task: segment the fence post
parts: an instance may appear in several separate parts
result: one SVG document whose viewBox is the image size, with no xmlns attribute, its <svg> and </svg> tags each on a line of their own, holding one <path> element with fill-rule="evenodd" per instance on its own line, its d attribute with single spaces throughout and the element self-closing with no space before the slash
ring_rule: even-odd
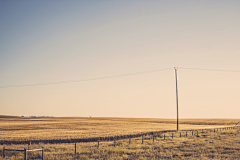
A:
<svg viewBox="0 0 240 160">
<path fill-rule="evenodd" d="M 28 144 L 28 151 L 29 149 L 30 144 L 31 146 L 31 141 L 29 141 Z"/>
<path fill-rule="evenodd" d="M 154 134 L 153 136 L 153 143 L 154 141 Z"/>
<path fill-rule="evenodd" d="M 197 138 L 198 136 L 198 129 L 197 131 Z"/>
<path fill-rule="evenodd" d="M 187 130 L 186 132 L 186 138 L 187 136 Z"/>
<path fill-rule="evenodd" d="M 24 160 L 27 160 L 27 151 L 24 147 Z"/>
<path fill-rule="evenodd" d="M 193 130 L 192 132 L 192 137 L 193 135 Z"/>
<path fill-rule="evenodd" d="M 173 138 L 173 132 L 172 134 L 172 140 Z"/>
<path fill-rule="evenodd" d="M 98 149 L 99 147 L 99 140 L 98 142 Z"/>
<path fill-rule="evenodd" d="M 143 134 L 142 136 L 142 145 L 143 143 Z"/>
<path fill-rule="evenodd" d="M 165 139 L 165 133 L 164 135 L 164 141 Z"/>
<path fill-rule="evenodd" d="M 129 144 L 131 144 L 131 138 L 129 138 Z"/>
<path fill-rule="evenodd" d="M 3 147 L 3 152 L 2 155 L 3 153 L 3 158 L 5 158 L 5 147 Z"/>
<path fill-rule="evenodd" d="M 181 131 L 180 133 L 180 138 L 181 136 Z"/>
<path fill-rule="evenodd" d="M 114 148 L 116 145 L 116 140 L 114 140 Z"/>
<path fill-rule="evenodd" d="M 75 144 L 75 156 L 76 154 L 76 142 Z"/>
<path fill-rule="evenodd" d="M 44 147 L 42 147 L 42 160 L 44 159 Z"/>
</svg>

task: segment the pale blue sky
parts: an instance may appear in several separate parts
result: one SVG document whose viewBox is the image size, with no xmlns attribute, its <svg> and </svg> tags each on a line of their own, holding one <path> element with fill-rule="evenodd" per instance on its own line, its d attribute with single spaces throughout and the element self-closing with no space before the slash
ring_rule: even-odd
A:
<svg viewBox="0 0 240 160">
<path fill-rule="evenodd" d="M 0 0 L 0 87 L 15 85 L 22 85 L 68 81 L 124 74 L 166 68 L 172 69 L 159 72 L 119 78 L 63 84 L 31 87 L 12 87 L 0 88 L 0 100 L 1 114 L 22 115 L 76 116 L 138 117 L 159 118 L 176 118 L 174 67 L 203 68 L 230 70 L 240 70 L 240 1 L 223 1 L 219 0 L 205 1 L 135 1 L 106 1 L 48 0 L 26 0 L 22 1 L 12 0 Z M 219 72 L 179 69 L 179 105 L 181 118 L 239 118 L 239 90 L 240 72 Z"/>
</svg>

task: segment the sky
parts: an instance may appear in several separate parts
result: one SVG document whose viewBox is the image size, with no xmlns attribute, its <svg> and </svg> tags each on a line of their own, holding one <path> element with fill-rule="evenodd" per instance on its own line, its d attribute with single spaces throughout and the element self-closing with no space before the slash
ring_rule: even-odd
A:
<svg viewBox="0 0 240 160">
<path fill-rule="evenodd" d="M 176 118 L 176 87 L 174 66 L 178 68 L 179 118 L 240 118 L 240 104 L 239 100 L 240 92 L 240 9 L 239 11 L 240 1 L 206 0 L 163 0 L 159 1 L 151 0 L 112 1 L 108 0 L 99 1 L 93 0 L 88 1 L 66 0 L 25 0 L 21 1 L 13 0 L 0 0 L 0 115 L 56 116 L 103 117 L 163 118 Z"/>
</svg>

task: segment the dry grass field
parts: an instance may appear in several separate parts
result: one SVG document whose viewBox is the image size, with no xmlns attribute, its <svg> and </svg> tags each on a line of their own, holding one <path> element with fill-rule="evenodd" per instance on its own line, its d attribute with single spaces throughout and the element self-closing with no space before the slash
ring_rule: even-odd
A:
<svg viewBox="0 0 240 160">
<path fill-rule="evenodd" d="M 88 138 L 103 137 L 125 135 L 136 134 L 148 132 L 160 131 L 169 130 L 176 130 L 176 120 L 160 119 L 152 119 L 130 118 L 83 118 L 75 117 L 71 118 L 67 117 L 32 118 L 22 117 L 8 117 L 0 116 L 0 141 L 22 141 L 45 140 L 78 139 Z M 206 119 L 202 120 L 192 119 L 188 119 L 184 120 L 180 120 L 180 130 L 189 130 L 207 128 L 211 128 L 222 127 L 234 125 L 240 120 L 224 120 Z"/>
<path fill-rule="evenodd" d="M 130 145 L 128 139 L 116 141 L 116 144 L 112 141 L 108 142 L 100 142 L 99 148 L 97 142 L 83 143 L 76 143 L 76 155 L 75 152 L 75 146 L 73 143 L 67 144 L 42 144 L 44 143 L 30 145 L 30 148 L 40 148 L 44 147 L 44 159 L 49 160 L 67 159 L 70 160 L 78 159 L 82 160 L 95 159 L 121 159 L 125 160 L 130 159 L 190 159 L 234 159 L 239 159 L 240 155 L 240 128 L 233 128 L 235 129 L 216 131 L 217 132 L 209 131 L 199 132 L 197 136 L 195 131 L 193 135 L 189 131 L 187 138 L 184 131 L 177 132 L 174 133 L 174 138 L 171 137 L 173 133 L 165 133 L 166 137 L 164 141 L 163 134 L 159 137 L 155 137 L 154 142 L 152 137 L 150 136 L 145 137 L 143 145 L 141 138 L 131 139 Z M 17 159 L 23 159 L 23 153 L 17 152 L 6 152 L 6 159 L 12 160 Z M 28 159 L 41 159 L 42 157 L 41 152 L 28 152 Z M 14 149 L 19 149 L 28 148 L 28 145 L 3 145 L 4 147 Z M 182 136 L 180 138 L 180 132 Z M 0 149 L 0 155 L 2 152 Z"/>
<path fill-rule="evenodd" d="M 115 141 L 101 141 L 99 147 L 97 142 L 77 143 L 77 153 L 75 154 L 75 148 L 74 143 L 52 144 L 39 143 L 30 145 L 31 149 L 44 147 L 44 159 L 54 160 L 61 159 L 239 159 L 240 155 L 240 128 L 236 128 L 227 130 L 223 128 L 235 126 L 240 120 L 238 119 L 180 119 L 180 127 L 181 131 L 175 132 L 167 132 L 156 135 L 153 143 L 153 136 L 145 136 L 143 145 L 141 137 L 137 138 L 131 138 L 131 142 L 129 145 L 129 139 L 124 139 Z M 61 117 L 41 118 L 11 117 L 0 116 L 0 141 L 19 141 L 59 139 L 84 138 L 111 136 L 128 135 L 157 131 L 176 130 L 176 120 L 162 119 L 119 118 L 81 118 L 77 117 L 65 118 Z M 19 152 L 6 152 L 6 159 L 23 159 L 23 153 Z M 28 148 L 28 144 L 4 144 L 0 146 L 10 149 L 19 149 Z M 41 159 L 41 152 L 29 152 L 28 159 Z M 186 130 L 195 130 L 197 129 L 213 129 L 211 130 L 189 132 L 186 138 Z M 214 128 L 222 128 L 217 130 L 214 133 Z M 164 133 L 167 138 L 164 139 Z M 2 156 L 2 149 L 0 153 Z"/>
</svg>

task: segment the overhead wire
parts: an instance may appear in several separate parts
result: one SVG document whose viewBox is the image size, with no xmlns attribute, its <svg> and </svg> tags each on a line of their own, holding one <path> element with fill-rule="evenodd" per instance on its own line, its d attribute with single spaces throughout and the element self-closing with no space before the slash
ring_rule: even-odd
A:
<svg viewBox="0 0 240 160">
<path fill-rule="evenodd" d="M 0 86 L 0 88 L 11 88 L 28 87 L 40 86 L 55 85 L 61 84 L 74 83 L 86 81 L 92 81 L 108 79 L 115 78 L 131 76 L 143 74 L 158 72 L 168 70 L 173 68 L 163 68 L 161 69 L 151 70 L 147 71 L 139 72 L 130 73 L 117 75 L 108 76 L 92 78 L 82 79 L 66 81 L 54 82 L 44 83 L 28 84 L 18 85 L 14 85 Z M 229 70 L 213 69 L 195 68 L 177 67 L 179 69 L 196 70 L 212 71 L 229 72 L 240 72 L 240 70 Z"/>
<path fill-rule="evenodd" d="M 178 67 L 178 69 L 182 69 L 195 70 L 199 70 L 210 71 L 214 71 L 227 72 L 240 72 L 240 70 L 226 70 L 214 69 L 210 69 L 196 68 L 188 68 L 182 67 Z"/>
<path fill-rule="evenodd" d="M 26 87 L 43 86 L 52 85 L 65 84 L 70 83 L 74 83 L 86 81 L 90 81 L 101 80 L 115 78 L 131 76 L 143 74 L 158 72 L 168 70 L 173 68 L 163 68 L 161 69 L 151 70 L 147 71 L 139 72 L 130 73 L 117 75 L 108 76 L 92 78 L 83 79 L 75 80 L 66 81 L 54 82 L 44 83 L 28 84 L 18 85 L 14 85 L 0 86 L 0 88 L 9 88 Z"/>
</svg>

